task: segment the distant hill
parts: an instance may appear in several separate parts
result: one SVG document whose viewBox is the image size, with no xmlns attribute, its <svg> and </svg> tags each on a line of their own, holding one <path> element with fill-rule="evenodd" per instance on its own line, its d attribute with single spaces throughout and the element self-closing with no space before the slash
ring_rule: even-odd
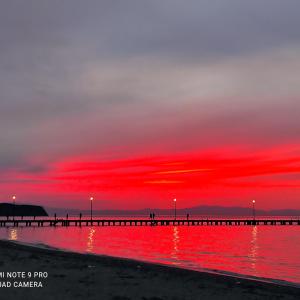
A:
<svg viewBox="0 0 300 300">
<path fill-rule="evenodd" d="M 0 216 L 48 216 L 48 214 L 42 206 L 30 205 L 16 205 L 8 203 L 0 203 Z"/>
<path fill-rule="evenodd" d="M 252 216 L 253 213 L 252 208 L 242 207 L 234 207 L 212 206 L 196 206 L 196 207 L 177 209 L 177 215 L 185 215 L 188 213 L 192 216 L 200 216 L 198 215 L 207 216 Z M 154 212 L 158 216 L 172 216 L 174 213 L 174 209 L 170 209 L 144 208 L 146 209 L 134 210 L 93 210 L 93 215 L 104 216 L 148 216 L 150 212 Z M 257 216 L 300 216 L 300 210 L 293 209 L 265 210 L 259 210 L 255 210 Z M 64 215 L 68 213 L 70 215 L 78 215 L 80 212 L 84 215 L 90 215 L 90 210 L 71 209 L 61 208 L 50 208 L 50 207 L 46 209 L 51 216 L 55 213 L 58 215 Z"/>
</svg>

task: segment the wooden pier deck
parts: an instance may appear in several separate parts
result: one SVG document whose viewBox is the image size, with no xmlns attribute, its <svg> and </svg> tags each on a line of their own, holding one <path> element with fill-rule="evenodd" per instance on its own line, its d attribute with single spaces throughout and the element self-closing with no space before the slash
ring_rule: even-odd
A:
<svg viewBox="0 0 300 300">
<path fill-rule="evenodd" d="M 91 220 L 83 219 L 38 219 L 34 220 L 30 219 L 25 219 L 21 220 L 0 220 L 0 227 L 44 227 L 61 226 L 65 227 L 72 226 L 139 226 L 225 226 L 245 226 L 266 225 L 279 226 L 288 225 L 300 225 L 300 219 L 229 219 L 191 219 L 187 220 L 181 219 L 176 220 L 174 219 L 159 219 L 155 220 L 145 219 L 95 219 Z"/>
</svg>

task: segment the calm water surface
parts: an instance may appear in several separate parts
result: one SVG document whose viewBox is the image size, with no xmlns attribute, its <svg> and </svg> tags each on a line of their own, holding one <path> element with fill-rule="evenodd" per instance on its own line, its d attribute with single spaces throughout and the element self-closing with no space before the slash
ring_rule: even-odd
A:
<svg viewBox="0 0 300 300">
<path fill-rule="evenodd" d="M 254 276 L 284 280 L 300 284 L 300 226 L 198 226 L 127 227 L 65 227 L 4 228 L 0 228 L 0 238 L 35 243 L 41 243 L 60 248 L 85 253 L 85 252 L 137 259 L 145 261 L 174 265 L 185 268 L 200 270 L 207 269 L 218 270 Z"/>
</svg>

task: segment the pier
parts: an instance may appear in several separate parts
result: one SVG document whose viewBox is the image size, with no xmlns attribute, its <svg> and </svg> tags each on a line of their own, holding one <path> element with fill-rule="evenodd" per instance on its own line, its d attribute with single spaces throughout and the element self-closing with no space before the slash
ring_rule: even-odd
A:
<svg viewBox="0 0 300 300">
<path fill-rule="evenodd" d="M 188 219 L 190 220 L 182 219 L 159 219 L 155 220 L 147 219 L 95 219 L 91 220 L 85 219 L 38 219 L 34 220 L 30 219 L 24 219 L 22 220 L 0 220 L 0 227 L 54 227 L 58 226 L 62 227 L 77 226 L 145 226 L 257 226 L 266 225 L 277 226 L 300 225 L 300 219 Z"/>
</svg>

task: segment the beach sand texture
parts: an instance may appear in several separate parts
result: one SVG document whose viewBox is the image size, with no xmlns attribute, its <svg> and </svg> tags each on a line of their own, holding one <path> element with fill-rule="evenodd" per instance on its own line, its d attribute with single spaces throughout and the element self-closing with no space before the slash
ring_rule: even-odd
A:
<svg viewBox="0 0 300 300">
<path fill-rule="evenodd" d="M 0 272 L 18 271 L 33 272 L 48 272 L 48 279 L 36 279 L 42 282 L 44 288 L 0 288 L 0 299 L 11 299 L 18 300 L 37 299 L 42 300 L 53 299 L 57 300 L 64 299 L 139 300 L 159 300 L 164 299 L 168 300 L 203 299 L 244 299 L 300 299 L 300 289 L 298 288 L 214 274 L 203 272 L 199 272 L 129 260 L 103 256 L 89 255 L 59 251 L 52 249 L 42 248 L 0 240 Z"/>
</svg>

